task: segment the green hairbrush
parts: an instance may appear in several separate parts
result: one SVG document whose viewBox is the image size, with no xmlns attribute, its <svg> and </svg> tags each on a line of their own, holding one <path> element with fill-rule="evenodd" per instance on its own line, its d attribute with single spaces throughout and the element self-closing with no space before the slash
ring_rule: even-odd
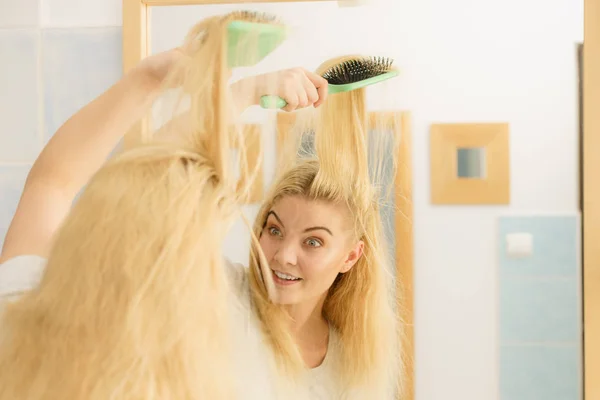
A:
<svg viewBox="0 0 600 400">
<path fill-rule="evenodd" d="M 261 13 L 249 11 L 235 11 L 221 17 L 229 20 L 227 27 L 227 51 L 228 65 L 230 68 L 250 66 L 254 65 L 260 61 L 278 47 L 287 38 L 287 28 L 276 16 L 266 13 Z M 207 31 L 203 30 L 197 35 L 195 39 L 200 42 L 204 42 Z"/>
<path fill-rule="evenodd" d="M 328 82 L 328 93 L 333 94 L 347 92 L 355 90 L 381 82 L 397 76 L 400 72 L 392 67 L 393 60 L 382 57 L 360 57 L 344 61 L 326 70 L 322 75 Z M 286 101 L 278 96 L 267 95 L 261 97 L 260 102 L 261 107 L 266 108 L 275 108 L 280 109 L 287 105 Z"/>
</svg>

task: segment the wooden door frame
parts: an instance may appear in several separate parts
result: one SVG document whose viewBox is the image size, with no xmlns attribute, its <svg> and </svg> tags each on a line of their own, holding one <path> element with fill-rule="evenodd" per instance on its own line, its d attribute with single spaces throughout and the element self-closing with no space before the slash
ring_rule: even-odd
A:
<svg viewBox="0 0 600 400">
<path fill-rule="evenodd" d="M 600 399 L 600 329 L 600 114 L 597 110 L 600 106 L 600 0 L 584 0 L 584 35 L 583 58 L 583 195 L 583 286 L 584 330 L 584 393 L 585 399 L 590 400 Z"/>
</svg>

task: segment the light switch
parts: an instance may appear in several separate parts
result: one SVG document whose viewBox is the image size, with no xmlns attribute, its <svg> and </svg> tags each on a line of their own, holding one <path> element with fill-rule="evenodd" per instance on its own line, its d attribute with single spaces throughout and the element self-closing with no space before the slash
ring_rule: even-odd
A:
<svg viewBox="0 0 600 400">
<path fill-rule="evenodd" d="M 531 257 L 533 250 L 533 237 L 531 233 L 527 233 L 511 233 L 506 235 L 507 253 L 508 257 L 517 258 Z"/>
</svg>

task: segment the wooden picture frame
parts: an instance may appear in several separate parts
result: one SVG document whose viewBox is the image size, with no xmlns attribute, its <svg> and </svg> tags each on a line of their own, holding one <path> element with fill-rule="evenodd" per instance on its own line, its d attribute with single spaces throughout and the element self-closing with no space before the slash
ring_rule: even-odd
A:
<svg viewBox="0 0 600 400">
<path fill-rule="evenodd" d="M 509 136 L 509 125 L 505 123 L 451 123 L 449 124 L 432 124 L 430 130 L 431 200 L 432 204 L 464 204 L 468 205 L 481 204 L 508 204 L 510 199 Z M 458 159 L 460 150 L 468 150 L 482 151 L 483 169 L 486 175 L 476 178 L 467 178 L 459 176 L 459 166 Z"/>
<path fill-rule="evenodd" d="M 395 241 L 396 275 L 398 279 L 397 293 L 402 302 L 401 307 L 401 319 L 405 324 L 402 350 L 405 357 L 405 371 L 407 376 L 406 387 L 406 392 L 403 400 L 414 400 L 414 294 L 413 290 L 414 280 L 413 270 L 414 266 L 413 200 L 412 157 L 412 138 L 411 113 L 403 111 L 391 112 L 368 112 L 370 128 L 390 129 L 397 135 L 401 135 L 401 141 L 396 154 L 397 168 L 395 176 L 395 188 L 394 199 L 395 213 L 394 226 L 396 234 Z M 285 143 L 296 120 L 296 113 L 278 112 L 277 117 L 277 142 L 276 146 L 278 155 L 282 155 Z"/>
</svg>

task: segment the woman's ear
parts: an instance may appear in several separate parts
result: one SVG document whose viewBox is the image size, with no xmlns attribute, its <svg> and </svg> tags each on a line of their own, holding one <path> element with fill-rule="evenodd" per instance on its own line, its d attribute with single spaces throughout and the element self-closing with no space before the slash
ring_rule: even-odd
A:
<svg viewBox="0 0 600 400">
<path fill-rule="evenodd" d="M 342 269 L 339 273 L 345 273 L 349 271 L 353 267 L 363 254 L 364 246 L 364 242 L 360 239 L 353 247 L 349 253 L 345 261 Z"/>
</svg>

